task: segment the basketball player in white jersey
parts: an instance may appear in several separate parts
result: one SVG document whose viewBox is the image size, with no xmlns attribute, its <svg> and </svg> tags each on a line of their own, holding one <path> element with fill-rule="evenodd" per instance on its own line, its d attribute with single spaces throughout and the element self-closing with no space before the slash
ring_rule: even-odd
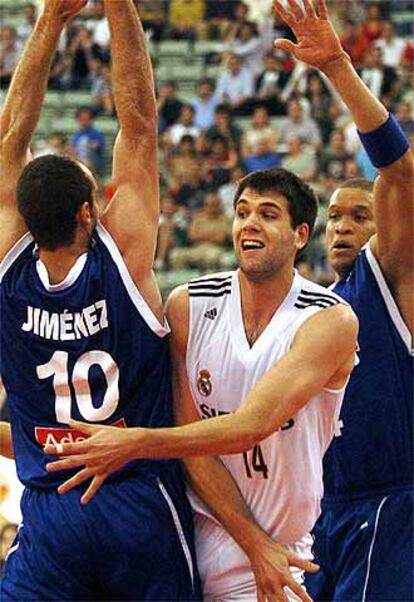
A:
<svg viewBox="0 0 414 602">
<path fill-rule="evenodd" d="M 127 429 L 126 437 L 110 427 L 75 426 L 93 437 L 78 444 L 61 446 L 55 451 L 61 455 L 76 454 L 48 465 L 53 470 L 87 464 L 87 475 L 110 473 L 132 457 L 199 456 L 185 461 L 196 518 L 198 561 L 206 600 L 265 600 L 264 590 L 268 600 L 310 599 L 300 585 L 307 563 L 311 558 L 309 533 L 319 514 L 322 491 L 322 458 L 333 436 L 345 386 L 354 363 L 357 329 L 357 321 L 352 311 L 333 293 L 302 278 L 294 269 L 295 256 L 306 245 L 316 217 L 317 205 L 313 192 L 299 178 L 281 168 L 257 171 L 242 179 L 236 193 L 233 239 L 240 270 L 200 278 L 173 292 L 168 304 L 168 315 L 173 331 L 172 344 L 177 422 L 187 426 L 170 429 Z M 262 546 L 238 497 L 241 492 L 251 513 L 269 538 L 268 553 L 274 555 L 270 541 L 285 545 L 288 550 L 284 565 L 294 565 L 289 554 L 302 558 L 292 576 L 270 567 L 264 551 L 255 556 L 255 547 Z M 84 471 L 59 489 L 63 493 L 84 479 Z M 221 459 L 200 456 L 221 454 Z"/>
</svg>

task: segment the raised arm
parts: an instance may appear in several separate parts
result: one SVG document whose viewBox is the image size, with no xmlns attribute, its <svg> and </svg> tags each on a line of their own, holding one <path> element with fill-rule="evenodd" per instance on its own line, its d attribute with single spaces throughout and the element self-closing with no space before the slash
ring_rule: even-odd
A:
<svg viewBox="0 0 414 602">
<path fill-rule="evenodd" d="M 289 11 L 278 0 L 274 0 L 274 5 L 278 13 L 294 32 L 297 39 L 296 44 L 284 39 L 275 40 L 274 45 L 292 54 L 299 60 L 319 69 L 326 75 L 337 91 L 348 108 L 359 131 L 362 142 L 379 173 L 374 190 L 374 206 L 377 235 L 372 244 L 373 250 L 384 272 L 389 278 L 392 284 L 398 286 L 405 278 L 407 270 L 413 270 L 413 210 L 414 206 L 413 183 L 413 157 L 404 136 L 379 100 L 374 96 L 357 74 L 348 56 L 343 49 L 329 19 L 325 0 L 318 0 L 318 13 L 315 12 L 309 0 L 303 0 L 304 11 L 295 0 L 288 0 Z"/>
<path fill-rule="evenodd" d="M 61 33 L 67 19 L 81 10 L 88 0 L 45 0 L 44 8 L 27 43 L 14 75 L 6 97 L 1 117 L 0 130 L 0 261 L 16 241 L 24 234 L 27 229 L 17 210 L 15 189 L 21 171 L 30 158 L 29 147 L 33 133 L 37 126 L 45 94 L 47 81 L 53 56 Z"/>
<path fill-rule="evenodd" d="M 137 285 L 151 277 L 155 250 L 159 213 L 159 202 L 157 156 L 157 125 L 155 91 L 151 64 L 146 45 L 145 35 L 136 9 L 132 0 L 113 1 L 105 0 L 105 7 L 111 34 L 113 91 L 120 127 L 114 150 L 113 177 L 116 192 L 102 219 L 103 223 L 114 238 L 127 264 L 129 270 Z"/>
</svg>

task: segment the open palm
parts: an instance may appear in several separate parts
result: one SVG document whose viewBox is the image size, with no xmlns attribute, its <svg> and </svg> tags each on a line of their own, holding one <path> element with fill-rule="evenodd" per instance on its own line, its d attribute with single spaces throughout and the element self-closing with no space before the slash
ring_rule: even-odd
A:
<svg viewBox="0 0 414 602">
<path fill-rule="evenodd" d="M 281 17 L 292 30 L 297 38 L 297 44 L 285 39 L 275 40 L 274 46 L 292 54 L 296 59 L 316 68 L 323 70 L 326 65 L 339 58 L 347 56 L 341 45 L 338 37 L 329 19 L 325 0 L 318 0 L 318 15 L 309 0 L 303 0 L 303 10 L 295 0 L 287 0 L 290 10 L 286 10 L 279 0 L 274 0 L 275 9 Z"/>
<path fill-rule="evenodd" d="M 56 15 L 62 19 L 67 19 L 73 16 L 82 10 L 87 4 L 87 0 L 45 0 L 44 7 L 45 5 L 45 12 Z"/>
</svg>

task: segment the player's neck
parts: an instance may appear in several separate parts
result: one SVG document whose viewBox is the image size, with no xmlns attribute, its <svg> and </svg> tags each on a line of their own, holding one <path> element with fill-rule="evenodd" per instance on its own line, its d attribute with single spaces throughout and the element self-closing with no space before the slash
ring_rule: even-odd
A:
<svg viewBox="0 0 414 602">
<path fill-rule="evenodd" d="M 39 249 L 39 258 L 45 266 L 48 273 L 49 281 L 51 285 L 59 284 L 64 281 L 72 267 L 73 267 L 79 257 L 88 250 L 88 245 L 82 244 L 75 244 L 57 249 L 53 251 L 49 251 L 44 249 Z"/>
<path fill-rule="evenodd" d="M 239 270 L 239 279 L 243 319 L 245 324 L 253 322 L 260 323 L 264 328 L 270 321 L 274 314 L 283 302 L 290 290 L 293 282 L 294 271 L 292 266 L 286 266 L 273 277 L 262 281 L 250 281 L 243 272 Z"/>
</svg>

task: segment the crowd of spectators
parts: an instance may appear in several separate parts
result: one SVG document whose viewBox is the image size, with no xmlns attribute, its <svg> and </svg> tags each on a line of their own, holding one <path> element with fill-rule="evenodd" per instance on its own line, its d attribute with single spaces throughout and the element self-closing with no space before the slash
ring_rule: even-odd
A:
<svg viewBox="0 0 414 602">
<path fill-rule="evenodd" d="M 353 125 L 344 106 L 328 82 L 317 72 L 295 63 L 282 52 L 272 50 L 272 40 L 278 37 L 292 38 L 292 34 L 273 12 L 271 0 L 135 0 L 149 38 L 155 48 L 165 40 L 187 40 L 190 45 L 204 39 L 215 42 L 204 58 L 207 73 L 210 66 L 218 67 L 217 78 L 203 76 L 196 84 L 193 99 L 181 99 L 179 81 L 172 80 L 156 81 L 159 119 L 159 148 L 161 199 L 160 231 L 156 262 L 157 269 L 196 267 L 207 270 L 232 267 L 234 260 L 230 250 L 232 198 L 238 179 L 248 172 L 262 167 L 283 166 L 313 185 L 324 202 L 339 182 L 350 177 L 375 177 L 375 171 L 361 148 Z M 410 11 L 411 1 L 332 0 L 329 4 L 333 22 L 344 47 L 367 85 L 397 117 L 412 142 L 414 137 L 413 99 L 414 45 L 411 40 L 412 22 L 396 18 L 401 11 Z M 90 90 L 91 106 L 78 108 L 75 118 L 79 126 L 69 141 L 56 132 L 40 145 L 36 152 L 72 152 L 98 174 L 104 176 L 105 135 L 94 126 L 94 116 L 116 117 L 111 87 L 110 64 L 110 38 L 102 0 L 89 3 L 82 17 L 68 22 L 53 63 L 49 86 L 53 90 Z M 25 24 L 16 29 L 4 23 L 0 30 L 0 86 L 7 87 L 24 43 L 36 20 L 36 3 L 25 7 Z M 301 259 L 302 272 L 322 281 L 329 280 L 323 248 L 323 228 L 318 228 L 306 257 Z M 106 186 L 103 198 L 107 201 L 113 192 L 110 182 Z"/>
</svg>

